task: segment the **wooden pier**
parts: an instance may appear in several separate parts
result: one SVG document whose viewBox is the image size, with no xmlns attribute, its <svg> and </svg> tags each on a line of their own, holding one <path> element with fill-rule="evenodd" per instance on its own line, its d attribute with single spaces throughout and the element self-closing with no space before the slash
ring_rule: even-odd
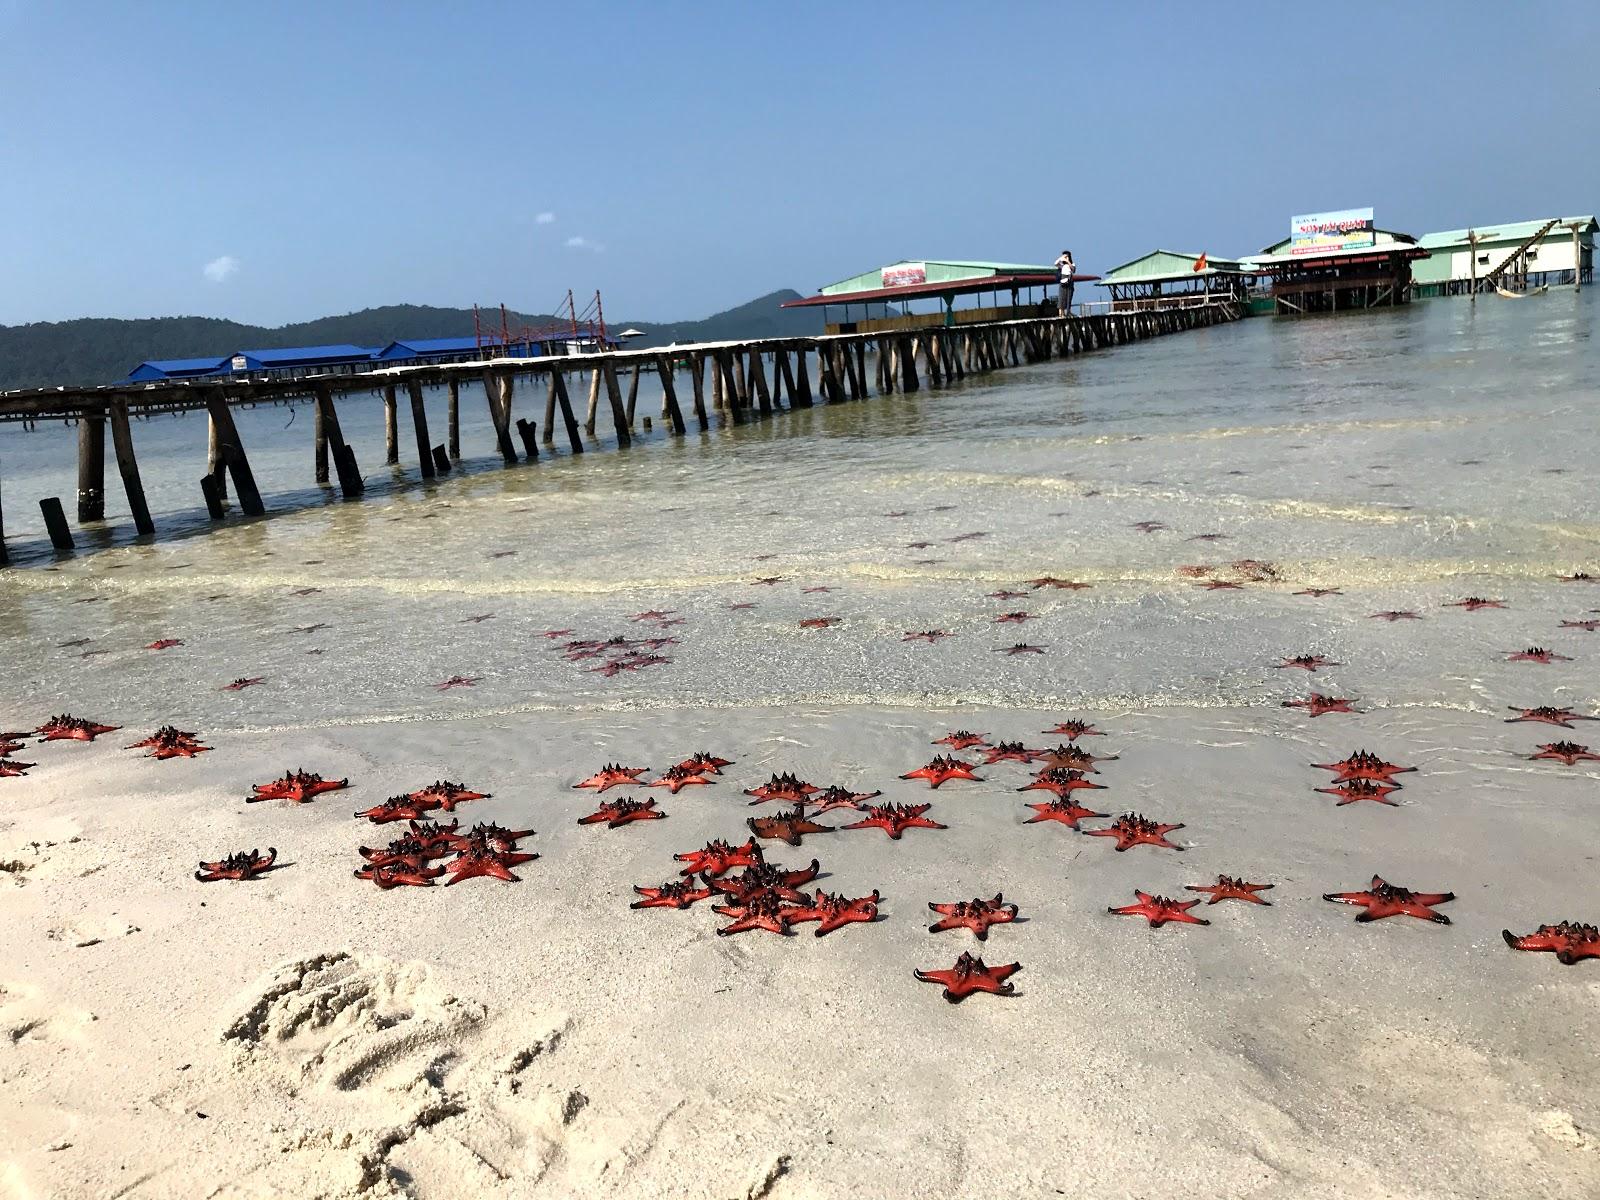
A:
<svg viewBox="0 0 1600 1200">
<path fill-rule="evenodd" d="M 337 404 L 356 394 L 381 393 L 385 416 L 384 463 L 400 465 L 399 394 L 406 393 L 419 473 L 426 480 L 448 473 L 460 458 L 459 403 L 462 382 L 481 385 L 497 448 L 506 466 L 537 462 L 563 442 L 571 455 L 583 454 L 599 433 L 602 397 L 616 445 L 624 449 L 634 441 L 640 381 L 653 372 L 660 384 L 661 418 L 670 436 L 757 420 L 794 409 L 864 400 L 871 395 L 951 386 L 973 375 L 1109 348 L 1128 342 L 1233 321 L 1245 315 L 1241 304 L 1222 302 L 1190 307 L 821 336 L 708 343 L 595 353 L 377 369 L 368 372 L 292 379 L 216 380 L 26 391 L 0 394 L 0 422 L 77 424 L 78 452 L 77 520 L 81 526 L 103 522 L 105 510 L 105 430 L 110 425 L 116 466 L 138 536 L 153 537 L 157 531 L 145 499 L 133 438 L 134 417 L 204 409 L 208 415 L 207 469 L 197 486 L 212 519 L 226 519 L 229 485 L 245 518 L 268 513 L 232 413 L 235 406 L 306 401 L 313 405 L 312 477 L 350 500 L 363 494 L 364 482 L 355 450 L 342 435 Z M 37 498 L 56 552 L 70 552 L 76 545 L 59 496 Z M 433 385 L 447 390 L 445 439 L 435 443 L 423 391 Z M 513 419 L 519 386 L 543 384 L 543 414 Z M 590 379 L 581 421 L 571 392 L 586 371 Z M 0 509 L 0 566 L 8 562 Z M 874 358 L 873 379 L 868 378 L 868 351 Z"/>
</svg>

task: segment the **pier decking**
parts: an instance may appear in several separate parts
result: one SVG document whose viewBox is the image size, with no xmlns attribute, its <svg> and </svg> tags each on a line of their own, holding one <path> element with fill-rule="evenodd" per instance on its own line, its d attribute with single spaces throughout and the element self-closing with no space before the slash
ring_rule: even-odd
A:
<svg viewBox="0 0 1600 1200">
<path fill-rule="evenodd" d="M 1240 319 L 1243 306 L 1221 301 L 1178 309 L 1035 318 L 928 328 L 708 343 L 537 358 L 513 358 L 376 369 L 359 373 L 248 381 L 179 381 L 161 384 L 31 390 L 0 395 L 0 422 L 76 424 L 78 447 L 77 519 L 80 525 L 101 522 L 105 514 L 105 432 L 110 425 L 115 459 L 137 535 L 149 538 L 157 533 L 144 493 L 133 437 L 135 417 L 204 409 L 208 415 L 208 469 L 197 485 L 212 520 L 225 520 L 228 481 L 244 517 L 263 517 L 268 511 L 231 412 L 235 406 L 308 401 L 313 405 L 313 470 L 316 483 L 336 485 L 345 500 L 361 496 L 365 485 L 355 450 L 342 435 L 337 403 L 358 393 L 381 393 L 385 411 L 385 464 L 400 463 L 399 394 L 406 394 L 420 475 L 427 480 L 449 472 L 462 455 L 458 423 L 461 383 L 481 384 L 497 449 L 507 466 L 536 462 L 562 442 L 574 456 L 591 448 L 598 432 L 602 393 L 615 443 L 625 449 L 634 438 L 641 377 L 654 373 L 660 383 L 661 417 L 670 436 L 684 436 L 691 421 L 702 432 L 799 408 L 863 400 L 872 395 L 952 385 L 974 375 Z M 37 497 L 52 544 L 59 553 L 76 545 L 59 496 Z M 447 394 L 445 440 L 434 443 L 423 388 L 443 387 Z M 543 385 L 543 417 L 512 418 L 519 384 Z M 568 381 L 588 372 L 587 400 L 580 419 Z M 0 509 L 0 566 L 8 563 Z M 873 380 L 868 379 L 868 351 L 874 355 Z"/>
</svg>

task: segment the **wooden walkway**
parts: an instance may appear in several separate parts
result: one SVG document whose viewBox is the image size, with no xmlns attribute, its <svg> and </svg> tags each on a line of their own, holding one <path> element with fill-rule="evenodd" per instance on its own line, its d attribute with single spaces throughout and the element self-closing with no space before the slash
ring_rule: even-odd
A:
<svg viewBox="0 0 1600 1200">
<path fill-rule="evenodd" d="M 231 411 L 235 406 L 306 401 L 314 403 L 313 467 L 316 484 L 334 482 L 346 500 L 361 496 L 365 487 L 354 450 L 342 436 L 337 402 L 352 395 L 382 393 L 385 410 L 385 462 L 400 464 L 398 394 L 406 393 L 420 474 L 427 480 L 448 473 L 460 458 L 459 407 L 461 383 L 481 383 L 498 451 L 507 466 L 535 462 L 561 440 L 575 456 L 592 447 L 603 402 L 618 447 L 632 444 L 641 377 L 654 372 L 661 385 L 661 418 L 671 435 L 744 422 L 799 408 L 863 400 L 872 395 L 944 386 L 999 369 L 1107 348 L 1150 337 L 1232 321 L 1246 315 L 1239 305 L 1220 303 L 1202 307 L 1061 317 L 817 337 L 718 342 L 590 354 L 385 368 L 360 373 L 291 379 L 217 380 L 0 393 L 0 422 L 76 424 L 78 444 L 77 518 L 80 524 L 104 521 L 105 432 L 110 425 L 116 463 L 137 533 L 148 538 L 157 532 L 144 495 L 132 433 L 134 416 L 204 409 L 208 414 L 208 467 L 198 486 L 212 519 L 224 520 L 229 480 L 244 517 L 261 517 L 267 512 Z M 59 496 L 38 500 L 52 544 L 59 553 L 73 550 L 75 541 Z M 437 386 L 447 390 L 446 437 L 440 444 L 432 440 L 423 388 Z M 512 417 L 519 384 L 543 383 L 543 420 Z M 587 371 L 590 382 L 580 421 L 569 384 Z M 7 562 L 0 511 L 0 566 Z"/>
</svg>

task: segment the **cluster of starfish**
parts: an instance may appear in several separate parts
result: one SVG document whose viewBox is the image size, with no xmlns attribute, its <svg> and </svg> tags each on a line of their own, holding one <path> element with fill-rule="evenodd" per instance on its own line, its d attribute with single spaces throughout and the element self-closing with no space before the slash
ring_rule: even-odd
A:
<svg viewBox="0 0 1600 1200">
<path fill-rule="evenodd" d="M 190 758 L 213 748 L 201 744 L 198 735 L 192 731 L 184 731 L 170 725 L 160 728 L 151 736 L 129 745 L 126 749 L 148 749 L 145 757 L 161 760 L 183 757 Z"/>
<path fill-rule="evenodd" d="M 671 636 L 631 638 L 619 634 L 603 639 L 580 639 L 561 642 L 557 648 L 567 662 L 601 661 L 587 669 L 608 679 L 620 674 L 671 663 L 672 659 L 659 653 L 664 648 L 677 644 L 678 638 Z M 669 611 L 635 614 L 634 620 L 653 619 L 658 626 L 681 624 L 684 618 L 671 616 Z M 547 636 L 568 634 L 571 630 L 548 631 Z"/>
<path fill-rule="evenodd" d="M 701 750 L 668 768 L 655 779 L 647 781 L 641 779 L 649 770 L 644 767 L 627 767 L 610 762 L 593 775 L 573 785 L 577 789 L 593 789 L 598 795 L 614 787 L 633 786 L 666 788 L 673 796 L 686 786 L 710 786 L 723 767 L 732 765 L 732 761 Z M 579 824 L 605 824 L 611 829 L 642 820 L 661 819 L 668 814 L 655 808 L 655 799 L 638 800 L 615 798 L 601 803 L 597 810 L 579 819 Z"/>
<path fill-rule="evenodd" d="M 364 818 L 376 825 L 408 820 L 421 820 L 438 811 L 453 812 L 459 803 L 491 798 L 490 794 L 474 791 L 461 784 L 446 780 L 437 780 L 423 788 L 391 797 L 380 803 L 354 813 L 355 818 Z M 346 781 L 340 781 L 334 786 L 342 786 Z"/>
<path fill-rule="evenodd" d="M 1365 750 L 1358 750 L 1341 761 L 1311 764 L 1316 768 L 1334 773 L 1331 786 L 1315 788 L 1317 792 L 1335 797 L 1337 806 L 1345 806 L 1363 800 L 1394 806 L 1399 803 L 1388 798 L 1392 793 L 1401 790 L 1401 786 L 1393 781 L 1395 775 L 1415 772 L 1417 768 L 1392 764 Z"/>
<path fill-rule="evenodd" d="M 510 882 L 521 881 L 510 869 L 536 859 L 539 855 L 519 851 L 519 840 L 534 835 L 531 829 L 511 830 L 494 823 L 478 823 L 463 833 L 455 819 L 448 826 L 430 821 L 411 819 L 407 833 L 380 848 L 360 846 L 358 852 L 366 864 L 354 872 L 355 877 L 373 882 L 382 891 L 401 886 L 432 886 L 435 880 L 446 874 L 445 887 L 473 877 L 488 877 Z M 447 861 L 434 865 L 439 858 Z"/>
</svg>

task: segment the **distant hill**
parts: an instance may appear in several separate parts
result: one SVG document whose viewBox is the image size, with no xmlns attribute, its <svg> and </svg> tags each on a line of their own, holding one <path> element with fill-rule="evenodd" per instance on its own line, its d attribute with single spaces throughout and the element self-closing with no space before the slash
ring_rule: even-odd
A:
<svg viewBox="0 0 1600 1200">
<path fill-rule="evenodd" d="M 127 319 L 92 318 L 0 328 L 0 389 L 116 382 L 143 360 L 221 356 L 240 349 L 268 349 L 320 344 L 382 345 L 403 338 L 471 336 L 474 330 L 472 310 L 412 305 L 393 305 L 271 328 L 201 317 Z M 609 323 L 611 329 L 637 328 L 645 333 L 634 345 L 657 345 L 679 342 L 809 335 L 822 332 L 821 314 L 815 309 L 782 310 L 779 305 L 800 295 L 787 288 L 703 319 L 666 324 L 622 321 Z M 512 313 L 511 324 L 535 326 L 558 323 L 557 316 Z"/>
</svg>

